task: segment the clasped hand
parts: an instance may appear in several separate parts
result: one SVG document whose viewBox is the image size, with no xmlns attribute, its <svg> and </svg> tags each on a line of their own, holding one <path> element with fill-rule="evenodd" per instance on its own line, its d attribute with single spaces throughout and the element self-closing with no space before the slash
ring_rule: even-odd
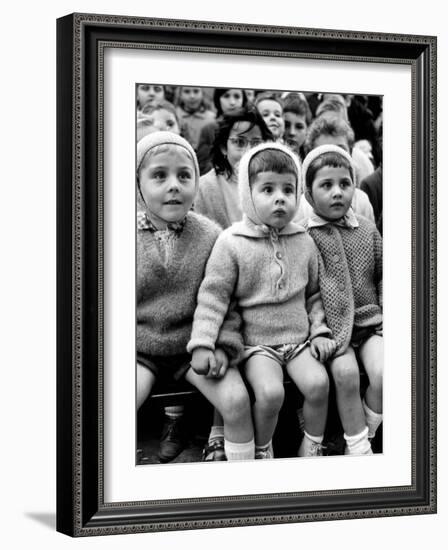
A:
<svg viewBox="0 0 448 550">
<path fill-rule="evenodd" d="M 337 345 L 335 340 L 326 337 L 320 336 L 316 336 L 311 342 L 310 347 L 311 355 L 316 359 L 323 363 L 327 361 L 334 353 L 336 350 Z"/>
<path fill-rule="evenodd" d="M 208 378 L 222 378 L 227 370 L 228 366 L 228 358 L 226 354 L 222 349 L 218 348 L 214 351 L 207 348 L 197 348 L 192 352 L 191 368 L 198 374 L 206 376 Z"/>
</svg>

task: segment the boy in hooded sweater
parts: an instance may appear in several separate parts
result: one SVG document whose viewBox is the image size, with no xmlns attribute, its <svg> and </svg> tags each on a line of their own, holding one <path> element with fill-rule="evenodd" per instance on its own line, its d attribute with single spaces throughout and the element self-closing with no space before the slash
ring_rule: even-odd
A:
<svg viewBox="0 0 448 550">
<path fill-rule="evenodd" d="M 314 456 L 322 454 L 322 443 L 327 413 L 329 380 L 322 363 L 334 352 L 335 345 L 325 321 L 318 284 L 318 260 L 316 247 L 304 228 L 291 222 L 298 207 L 300 167 L 294 154 L 286 147 L 277 143 L 265 143 L 248 150 L 239 163 L 239 186 L 244 217 L 242 221 L 233 224 L 218 237 L 208 262 L 205 277 L 198 294 L 198 305 L 195 313 L 191 339 L 187 347 L 192 354 L 192 366 L 198 372 L 208 370 L 213 357 L 217 337 L 230 303 L 235 300 L 243 321 L 244 359 L 244 374 L 255 395 L 252 413 L 255 431 L 256 458 L 273 458 L 272 438 L 284 398 L 283 367 L 304 396 L 305 435 L 299 450 L 299 456 Z"/>
<path fill-rule="evenodd" d="M 249 396 L 238 370 L 231 365 L 237 361 L 243 350 L 239 328 L 240 320 L 231 307 L 217 338 L 217 345 L 210 359 L 210 371 L 198 372 L 190 363 L 191 356 L 185 350 L 190 336 L 198 289 L 202 279 L 206 263 L 220 230 L 216 224 L 190 210 L 199 185 L 199 168 L 194 150 L 185 139 L 171 132 L 159 131 L 142 138 L 137 144 L 137 184 L 145 211 L 139 215 L 137 231 L 137 293 L 136 306 L 137 328 L 136 340 L 137 354 L 137 409 L 145 401 L 152 389 L 156 379 L 165 378 L 177 380 L 183 378 L 196 387 L 214 406 L 224 418 L 225 451 L 228 461 L 254 458 L 254 445 Z"/>
<path fill-rule="evenodd" d="M 306 226 L 319 251 L 320 268 L 319 273 L 321 293 L 327 321 L 338 347 L 328 366 L 335 382 L 337 404 L 346 442 L 345 455 L 372 455 L 370 442 L 382 420 L 383 337 L 382 332 L 382 239 L 374 223 L 360 215 L 354 213 L 351 207 L 354 190 L 354 165 L 351 156 L 338 145 L 322 145 L 312 150 L 305 159 L 303 165 L 303 178 L 306 196 L 313 209 L 313 213 L 307 221 Z M 358 359 L 365 368 L 370 383 L 361 401 Z"/>
</svg>

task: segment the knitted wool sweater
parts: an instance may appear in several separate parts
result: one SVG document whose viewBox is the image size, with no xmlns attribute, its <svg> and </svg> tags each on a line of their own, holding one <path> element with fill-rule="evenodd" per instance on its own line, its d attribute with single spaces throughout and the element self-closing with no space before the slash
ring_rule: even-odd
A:
<svg viewBox="0 0 448 550">
<path fill-rule="evenodd" d="M 175 240 L 172 252 L 167 261 L 160 252 L 154 232 L 138 229 L 137 236 L 137 351 L 151 355 L 168 356 L 185 353 L 187 343 L 190 337 L 198 290 L 202 280 L 207 260 L 220 230 L 217 225 L 200 215 L 188 212 L 183 230 Z M 218 345 L 229 355 L 231 360 L 237 358 L 243 350 L 240 332 L 240 319 L 232 311 L 227 317 L 218 339 Z"/>
<path fill-rule="evenodd" d="M 312 217 L 307 223 L 308 230 L 319 251 L 319 277 L 322 299 L 328 325 L 338 346 L 335 356 L 343 354 L 350 343 L 353 328 L 363 328 L 381 325 L 382 321 L 382 239 L 374 224 L 361 216 L 351 214 L 353 223 L 334 223 L 326 222 L 317 216 Z"/>
<path fill-rule="evenodd" d="M 263 345 L 300 344 L 319 335 L 329 335 L 330 331 L 326 325 L 318 284 L 318 260 L 316 247 L 301 225 L 290 223 L 279 231 L 263 224 L 254 206 L 249 180 L 249 168 L 252 157 L 265 149 L 279 150 L 290 156 L 297 167 L 297 171 L 300 179 L 300 166 L 294 154 L 287 148 L 277 143 L 265 143 L 253 148 L 244 154 L 239 164 L 239 186 L 241 205 L 244 213 L 243 220 L 235 223 L 221 233 L 217 240 L 207 265 L 205 277 L 198 294 L 198 305 L 194 318 L 192 336 L 187 348 L 190 352 L 199 346 L 212 349 L 230 301 L 235 300 L 242 318 L 244 345 Z"/>
<path fill-rule="evenodd" d="M 194 319 L 192 335 L 187 348 L 189 352 L 198 347 L 213 348 L 231 299 L 235 297 L 243 322 L 243 338 L 245 345 L 266 345 L 271 346 L 289 343 L 300 344 L 319 335 L 329 335 L 319 291 L 317 251 L 312 240 L 302 227 L 291 223 L 277 235 L 275 231 L 264 230 L 246 218 L 220 233 L 207 265 L 205 277 L 198 294 L 198 304 Z"/>
<path fill-rule="evenodd" d="M 200 178 L 199 189 L 194 202 L 194 210 L 219 224 L 224 230 L 233 223 L 242 219 L 242 213 L 238 191 L 238 183 L 228 179 L 223 174 L 217 174 L 213 168 L 206 174 Z"/>
</svg>

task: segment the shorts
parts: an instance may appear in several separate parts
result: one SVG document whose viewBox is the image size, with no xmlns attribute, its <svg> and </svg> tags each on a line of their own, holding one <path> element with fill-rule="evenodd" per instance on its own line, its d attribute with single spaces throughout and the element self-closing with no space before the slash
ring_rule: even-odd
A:
<svg viewBox="0 0 448 550">
<path fill-rule="evenodd" d="M 350 344 L 352 347 L 356 349 L 362 346 L 370 337 L 374 335 L 383 336 L 382 326 L 382 325 L 370 326 L 372 327 L 358 328 L 354 327 L 353 330 L 351 339 Z"/>
<path fill-rule="evenodd" d="M 141 352 L 137 352 L 137 362 L 151 371 L 158 380 L 173 380 L 177 381 L 184 377 L 190 367 L 191 355 L 186 353 L 170 356 L 153 356 Z"/>
<path fill-rule="evenodd" d="M 308 346 L 310 342 L 307 340 L 306 342 L 299 344 L 284 344 L 273 346 L 266 346 L 262 345 L 254 346 L 245 346 L 242 361 L 245 361 L 253 356 L 260 355 L 267 357 L 276 361 L 279 365 L 283 367 L 300 354 L 303 349 Z"/>
</svg>

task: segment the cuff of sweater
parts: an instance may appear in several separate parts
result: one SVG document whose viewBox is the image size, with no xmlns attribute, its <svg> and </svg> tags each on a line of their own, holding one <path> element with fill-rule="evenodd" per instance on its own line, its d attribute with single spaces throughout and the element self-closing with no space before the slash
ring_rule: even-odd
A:
<svg viewBox="0 0 448 550">
<path fill-rule="evenodd" d="M 218 339 L 216 343 L 216 347 L 223 349 L 229 358 L 230 364 L 235 364 L 239 361 L 242 356 L 244 349 L 243 342 L 241 336 L 238 334 L 227 332 L 221 332 Z"/>
<path fill-rule="evenodd" d="M 328 338 L 332 338 L 332 332 L 329 328 L 325 326 L 321 326 L 321 327 L 311 332 L 310 335 L 309 340 L 311 341 L 315 338 L 319 336 L 328 337 Z"/>
<path fill-rule="evenodd" d="M 196 348 L 205 348 L 209 349 L 213 352 L 215 350 L 215 346 L 208 341 L 200 338 L 194 338 L 189 341 L 186 348 L 188 353 L 192 353 Z"/>
</svg>

